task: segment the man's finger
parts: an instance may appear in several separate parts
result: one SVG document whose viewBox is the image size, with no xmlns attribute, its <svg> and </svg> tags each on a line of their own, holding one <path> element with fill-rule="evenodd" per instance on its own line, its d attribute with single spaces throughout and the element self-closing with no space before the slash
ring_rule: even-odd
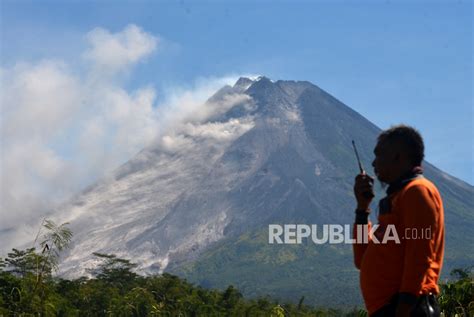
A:
<svg viewBox="0 0 474 317">
<path fill-rule="evenodd" d="M 355 178 L 356 181 L 360 179 L 364 179 L 369 178 L 371 177 L 366 174 L 358 174 Z"/>
<path fill-rule="evenodd" d="M 374 188 L 371 186 L 359 186 L 361 187 L 357 187 L 356 190 L 359 191 L 365 191 L 370 190 L 370 191 Z"/>
<path fill-rule="evenodd" d="M 374 182 L 374 180 L 369 178 L 363 178 L 361 179 L 357 179 L 355 183 L 356 184 L 371 184 L 371 186 Z"/>
</svg>

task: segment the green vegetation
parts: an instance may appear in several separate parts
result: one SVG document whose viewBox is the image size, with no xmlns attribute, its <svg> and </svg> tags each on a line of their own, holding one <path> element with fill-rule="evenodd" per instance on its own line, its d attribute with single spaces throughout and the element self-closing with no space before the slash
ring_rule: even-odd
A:
<svg viewBox="0 0 474 317">
<path fill-rule="evenodd" d="M 47 261 L 41 254 L 36 254 L 34 248 L 24 252 L 16 250 L 8 255 L 5 265 L 0 273 L 0 316 L 169 316 L 336 316 L 360 316 L 359 311 L 355 309 L 348 313 L 332 309 L 316 309 L 303 304 L 304 298 L 301 298 L 298 304 L 282 304 L 269 298 L 261 298 L 250 300 L 244 299 L 241 293 L 231 285 L 223 291 L 209 290 L 192 284 L 171 274 L 144 277 L 136 274 L 131 270 L 136 266 L 129 261 L 117 258 L 113 255 L 95 253 L 104 262 L 92 272 L 93 278 L 82 278 L 70 281 L 51 277 L 50 270 L 43 272 L 43 277 L 38 285 L 38 274 L 35 267 L 38 260 Z"/>
<path fill-rule="evenodd" d="M 44 228 L 47 232 L 41 236 L 41 251 L 31 248 L 24 250 L 13 249 L 5 259 L 0 259 L 0 316 L 339 316 L 366 316 L 366 311 L 356 308 L 348 310 L 312 307 L 304 303 L 305 296 L 300 297 L 297 302 L 285 303 L 270 297 L 246 299 L 238 289 L 231 285 L 222 290 L 210 289 L 195 285 L 174 275 L 166 273 L 153 276 L 140 276 L 134 272 L 136 264 L 109 254 L 94 253 L 101 261 L 97 268 L 89 271 L 91 278 L 84 277 L 74 280 L 67 280 L 54 277 L 52 273 L 56 270 L 60 251 L 67 247 L 72 235 L 65 225 L 57 226 L 52 221 L 45 221 Z M 440 303 L 447 317 L 456 316 L 466 316 L 473 313 L 474 303 L 473 276 L 470 270 L 457 269 L 452 273 L 455 280 L 441 285 Z M 273 259 L 263 256 L 259 260 L 280 265 L 294 262 L 295 255 L 289 250 L 281 249 L 279 258 Z"/>
<path fill-rule="evenodd" d="M 445 314 L 446 317 L 455 317 L 474 316 L 474 276 L 471 268 L 467 269 L 455 269 L 451 271 L 451 275 L 454 279 L 454 281 L 448 282 L 440 285 L 440 290 L 441 292 L 439 298 L 440 305 Z"/>
</svg>

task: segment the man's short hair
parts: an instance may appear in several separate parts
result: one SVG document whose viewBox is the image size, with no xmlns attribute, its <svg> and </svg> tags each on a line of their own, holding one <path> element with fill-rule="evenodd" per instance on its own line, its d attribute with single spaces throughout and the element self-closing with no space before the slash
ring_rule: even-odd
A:
<svg viewBox="0 0 474 317">
<path fill-rule="evenodd" d="M 416 166 L 420 166 L 424 157 L 424 143 L 421 134 L 414 128 L 403 124 L 394 126 L 382 132 L 378 137 L 378 142 L 383 142 L 387 141 L 391 143 L 395 143 L 399 142 L 403 147 L 410 155 L 412 159 L 412 163 Z"/>
</svg>

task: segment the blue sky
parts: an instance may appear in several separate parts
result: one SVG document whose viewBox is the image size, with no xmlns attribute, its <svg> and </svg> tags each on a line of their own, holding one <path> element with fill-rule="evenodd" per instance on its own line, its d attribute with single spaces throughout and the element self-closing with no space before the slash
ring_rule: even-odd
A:
<svg viewBox="0 0 474 317">
<path fill-rule="evenodd" d="M 158 101 L 171 86 L 190 87 L 200 78 L 216 78 L 238 74 L 262 74 L 274 79 L 308 80 L 329 92 L 382 128 L 402 122 L 413 125 L 421 131 L 425 138 L 427 160 L 449 173 L 474 185 L 473 158 L 474 143 L 473 112 L 473 4 L 469 1 L 214 1 L 1 1 L 1 68 L 10 69 L 22 62 L 33 64 L 46 59 L 66 60 L 69 65 L 82 65 L 86 34 L 98 26 L 115 34 L 132 23 L 160 39 L 157 48 L 121 78 L 123 84 L 129 91 L 148 85 L 155 87 Z M 83 67 L 68 67 L 70 73 L 82 73 Z"/>
</svg>

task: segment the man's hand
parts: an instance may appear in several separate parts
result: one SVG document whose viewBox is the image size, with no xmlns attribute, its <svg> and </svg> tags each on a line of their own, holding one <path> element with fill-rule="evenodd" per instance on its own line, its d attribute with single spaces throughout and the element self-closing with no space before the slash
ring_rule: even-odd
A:
<svg viewBox="0 0 474 317">
<path fill-rule="evenodd" d="M 368 209 L 371 202 L 374 196 L 373 193 L 373 189 L 374 179 L 370 176 L 364 172 L 360 174 L 355 178 L 354 192 L 357 202 L 357 209 L 366 210 Z M 369 192 L 373 195 L 368 195 Z"/>
</svg>

